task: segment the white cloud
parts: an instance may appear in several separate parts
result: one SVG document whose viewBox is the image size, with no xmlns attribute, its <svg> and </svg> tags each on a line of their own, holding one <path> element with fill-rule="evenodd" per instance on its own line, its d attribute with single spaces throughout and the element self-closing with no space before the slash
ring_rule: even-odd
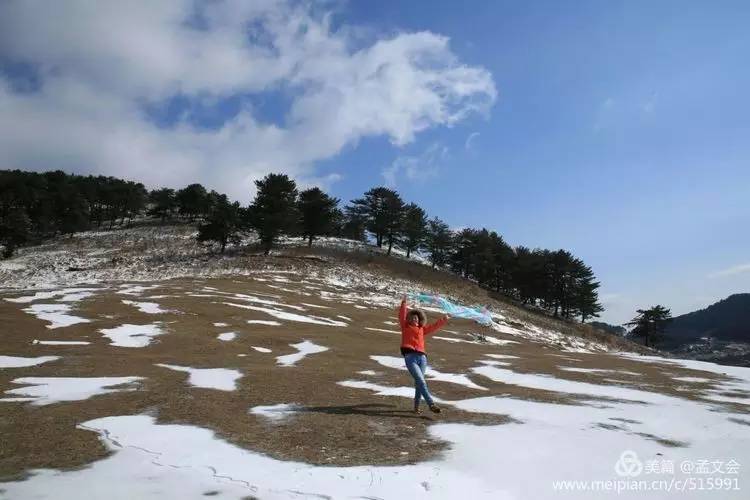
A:
<svg viewBox="0 0 750 500">
<path fill-rule="evenodd" d="M 404 177 L 409 180 L 423 180 L 438 175 L 441 163 L 445 161 L 448 155 L 448 148 L 437 143 L 428 147 L 425 151 L 418 155 L 414 156 L 409 156 L 403 155 L 396 158 L 391 165 L 382 170 L 382 174 L 386 182 L 387 186 L 393 188 L 397 186 L 398 180 Z"/>
<path fill-rule="evenodd" d="M 712 273 L 707 276 L 710 278 L 716 278 L 732 276 L 737 275 L 743 273 L 750 272 L 750 263 L 738 265 L 722 270 Z"/>
<path fill-rule="evenodd" d="M 37 92 L 15 92 L 8 78 L 0 78 L 0 165 L 5 168 L 44 170 L 58 168 L 84 173 L 99 173 L 140 180 L 152 187 L 163 185 L 178 187 L 196 181 L 245 201 L 251 196 L 252 181 L 271 171 L 283 171 L 299 179 L 316 180 L 313 163 L 331 157 L 367 136 L 387 136 L 397 147 L 412 142 L 419 132 L 435 126 L 450 126 L 473 113 L 487 113 L 497 96 L 491 74 L 485 68 L 462 65 L 449 49 L 447 38 L 430 32 L 404 33 L 363 41 L 349 25 L 332 31 L 329 13 L 317 15 L 317 9 L 280 0 L 253 1 L 229 0 L 196 4 L 191 0 L 164 2 L 141 1 L 81 2 L 4 2 L 0 4 L 0 59 L 31 64 L 40 72 L 42 84 Z M 291 97 L 283 123 L 264 122 L 249 104 L 214 130 L 198 127 L 186 115 L 169 128 L 156 125 L 144 111 L 144 104 L 155 104 L 176 95 L 207 104 L 238 94 L 260 96 L 279 91 Z"/>
<path fill-rule="evenodd" d="M 474 141 L 475 143 L 477 137 L 480 135 L 479 132 L 473 132 L 468 135 L 468 136 L 465 142 L 465 149 L 470 152 L 475 152 L 475 148 Z"/>
</svg>

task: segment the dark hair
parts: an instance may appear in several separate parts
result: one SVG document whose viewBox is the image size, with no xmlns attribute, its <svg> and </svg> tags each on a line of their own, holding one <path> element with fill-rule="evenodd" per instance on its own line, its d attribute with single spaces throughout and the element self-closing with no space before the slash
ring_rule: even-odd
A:
<svg viewBox="0 0 750 500">
<path fill-rule="evenodd" d="M 425 313 L 421 310 L 417 309 L 413 309 L 408 311 L 406 318 L 407 318 L 407 322 L 411 322 L 411 317 L 416 315 L 418 317 L 418 321 L 420 326 L 424 326 L 426 323 L 426 317 Z"/>
</svg>

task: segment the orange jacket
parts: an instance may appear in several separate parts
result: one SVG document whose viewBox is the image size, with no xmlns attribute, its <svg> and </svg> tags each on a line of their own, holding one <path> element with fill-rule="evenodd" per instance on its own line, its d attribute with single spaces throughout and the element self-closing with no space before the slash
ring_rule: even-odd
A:
<svg viewBox="0 0 750 500">
<path fill-rule="evenodd" d="M 425 353 L 425 348 L 424 337 L 438 330 L 448 322 L 447 318 L 443 317 L 431 324 L 423 326 L 414 326 L 407 323 L 407 310 L 406 301 L 403 299 L 399 311 L 399 320 L 402 334 L 401 347 Z"/>
</svg>

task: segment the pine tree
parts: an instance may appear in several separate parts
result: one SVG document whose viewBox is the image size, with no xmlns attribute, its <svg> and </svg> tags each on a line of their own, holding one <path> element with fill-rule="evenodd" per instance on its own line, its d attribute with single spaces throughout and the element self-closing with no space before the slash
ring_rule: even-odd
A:
<svg viewBox="0 0 750 500">
<path fill-rule="evenodd" d="M 299 196 L 298 207 L 301 217 L 301 229 L 302 235 L 308 240 L 308 247 L 312 246 L 314 238 L 318 236 L 331 233 L 338 214 L 336 212 L 339 199 L 331 197 L 318 188 L 316 187 L 300 192 Z"/>
<path fill-rule="evenodd" d="M 585 323 L 588 318 L 597 317 L 604 309 L 599 302 L 597 290 L 600 286 L 599 282 L 595 281 L 593 270 L 588 266 L 584 265 L 582 261 L 578 260 L 577 262 L 576 279 L 572 302 L 575 315 L 581 315 L 581 323 Z"/>
<path fill-rule="evenodd" d="M 531 250 L 522 246 L 515 248 L 515 262 L 512 268 L 512 278 L 513 287 L 517 290 L 518 296 L 522 303 L 536 305 L 538 301 L 544 298 L 546 294 L 547 282 L 546 265 L 547 259 L 545 251 L 539 249 Z"/>
<path fill-rule="evenodd" d="M 395 239 L 400 233 L 403 214 L 403 202 L 398 194 L 393 190 L 383 187 L 377 187 L 366 192 L 363 198 L 352 200 L 350 210 L 358 216 L 364 218 L 366 222 L 366 228 L 375 238 L 377 246 L 381 247 L 387 238 L 389 242 L 389 254 Z"/>
<path fill-rule="evenodd" d="M 636 317 L 624 325 L 634 327 L 630 330 L 629 335 L 644 338 L 645 346 L 653 346 L 662 339 L 668 325 L 672 318 L 670 310 L 660 305 L 657 305 L 645 310 L 638 308 Z"/>
<path fill-rule="evenodd" d="M 427 233 L 427 219 L 425 211 L 420 207 L 414 203 L 410 203 L 404 207 L 403 230 L 403 245 L 407 252 L 407 258 L 410 257 L 411 252 L 420 249 L 424 244 Z"/>
<path fill-rule="evenodd" d="M 150 210 L 148 211 L 149 215 L 160 217 L 163 223 L 172 214 L 177 204 L 174 190 L 169 188 L 162 188 L 158 190 L 151 191 L 149 195 L 149 200 L 152 206 Z"/>
<path fill-rule="evenodd" d="M 454 239 L 452 243 L 452 253 L 450 257 L 451 269 L 458 274 L 467 279 L 474 274 L 474 266 L 476 246 L 476 236 L 477 230 L 466 228 L 454 234 Z"/>
<path fill-rule="evenodd" d="M 240 206 L 238 202 L 230 203 L 226 195 L 221 194 L 214 197 L 214 203 L 207 217 L 206 223 L 199 225 L 197 238 L 198 242 L 214 241 L 219 243 L 221 247 L 221 253 L 224 253 L 227 243 L 238 244 L 240 241 L 239 232 L 241 228 Z"/>
<path fill-rule="evenodd" d="M 343 218 L 340 231 L 342 237 L 349 239 L 362 242 L 366 241 L 366 229 L 367 223 L 366 216 L 361 213 L 361 211 L 354 207 L 346 206 L 343 214 Z"/>
<path fill-rule="evenodd" d="M 451 252 L 453 236 L 447 224 L 437 217 L 435 217 L 428 222 L 426 238 L 426 247 L 433 269 L 437 266 L 442 267 L 446 265 Z"/>
<path fill-rule="evenodd" d="M 89 221 L 88 205 L 83 197 L 79 193 L 75 193 L 68 196 L 65 201 L 59 208 L 57 225 L 61 233 L 71 235 L 76 232 L 87 230 Z"/>
<path fill-rule="evenodd" d="M 187 215 L 192 222 L 198 216 L 204 216 L 208 211 L 210 200 L 206 189 L 200 184 L 191 184 L 176 192 L 175 199 L 181 215 Z"/>
<path fill-rule="evenodd" d="M 394 243 L 401 238 L 403 232 L 403 228 L 405 212 L 405 204 L 398 194 L 394 190 L 386 196 L 385 205 L 385 211 L 387 223 L 385 236 L 388 242 L 387 256 L 391 254 Z"/>
<path fill-rule="evenodd" d="M 18 247 L 27 243 L 31 237 L 31 221 L 23 208 L 15 208 L 8 211 L 0 221 L 0 243 L 3 247 L 3 258 L 10 258 Z"/>
<path fill-rule="evenodd" d="M 265 255 L 269 254 L 272 247 L 279 235 L 284 233 L 289 234 L 293 233 L 297 227 L 299 216 L 297 208 L 297 194 L 296 183 L 284 174 L 268 174 L 264 179 L 255 181 L 257 192 L 254 200 L 247 213 L 251 227 L 258 233 Z"/>
</svg>

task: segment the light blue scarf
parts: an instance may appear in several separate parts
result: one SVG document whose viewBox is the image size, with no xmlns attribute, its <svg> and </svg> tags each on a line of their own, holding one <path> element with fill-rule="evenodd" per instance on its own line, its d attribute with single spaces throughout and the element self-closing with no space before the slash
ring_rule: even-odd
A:
<svg viewBox="0 0 750 500">
<path fill-rule="evenodd" d="M 446 313 L 453 317 L 469 319 L 488 326 L 492 324 L 492 319 L 488 310 L 484 307 L 468 307 L 455 304 L 439 296 L 421 293 L 409 293 L 410 300 L 426 305 L 436 306 L 441 309 Z"/>
</svg>

